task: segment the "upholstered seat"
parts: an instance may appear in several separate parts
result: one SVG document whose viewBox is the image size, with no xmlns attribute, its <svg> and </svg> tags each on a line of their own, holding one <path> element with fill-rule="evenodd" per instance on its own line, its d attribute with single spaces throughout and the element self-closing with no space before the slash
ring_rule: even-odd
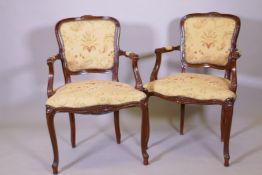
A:
<svg viewBox="0 0 262 175">
<path fill-rule="evenodd" d="M 77 108 L 94 106 L 99 105 L 118 105 L 131 102 L 138 102 L 145 98 L 146 96 L 144 93 L 138 90 L 127 84 L 113 81 L 101 80 L 87 80 L 85 81 L 81 81 L 67 84 L 61 87 L 57 90 L 53 96 L 48 99 L 46 104 L 53 107 L 70 107 Z"/>
<path fill-rule="evenodd" d="M 228 98 L 236 98 L 236 94 L 229 89 L 230 85 L 230 80 L 210 75 L 201 74 L 193 73 L 179 73 L 181 74 L 172 75 L 165 77 L 165 78 L 153 81 L 146 84 L 143 86 L 150 92 L 155 92 L 167 96 L 180 96 L 192 98 L 200 100 L 207 100 L 214 99 L 223 101 Z"/>
</svg>

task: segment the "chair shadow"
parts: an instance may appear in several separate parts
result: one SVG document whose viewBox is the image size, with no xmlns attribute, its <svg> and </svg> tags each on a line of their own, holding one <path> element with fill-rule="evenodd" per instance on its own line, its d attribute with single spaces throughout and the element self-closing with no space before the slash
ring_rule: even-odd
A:
<svg viewBox="0 0 262 175">
<path fill-rule="evenodd" d="M 174 133 L 170 133 L 170 134 L 162 138 L 155 142 L 150 144 L 148 147 L 149 148 L 151 148 L 163 143 L 164 142 L 170 139 L 176 135 Z"/>
<path fill-rule="evenodd" d="M 135 154 L 132 150 L 134 149 L 129 149 L 129 147 L 128 147 L 124 144 L 122 144 L 120 148 L 121 149 L 123 150 L 131 156 L 137 160 L 140 161 L 142 160 L 142 156 L 140 157 L 139 158 L 140 147 L 136 147 L 138 148 L 134 151 L 136 152 Z"/>
<path fill-rule="evenodd" d="M 105 148 L 108 147 L 104 144 L 98 144 L 94 146 L 90 148 L 90 146 L 88 150 L 81 154 L 82 155 L 69 163 L 62 167 L 61 166 L 61 170 L 59 171 L 63 172 L 70 168 L 71 167 L 75 165 L 79 162 L 84 160 L 85 159 L 99 151 L 100 151 Z"/>
<path fill-rule="evenodd" d="M 248 157 L 252 156 L 252 155 L 256 154 L 261 151 L 262 151 L 262 145 L 259 145 L 250 150 L 238 157 L 230 163 L 233 164 L 235 164 L 239 163 Z"/>
<path fill-rule="evenodd" d="M 101 126 L 95 123 L 93 125 L 96 127 L 94 128 L 98 128 L 95 133 L 91 135 L 86 138 L 85 138 L 81 140 L 77 143 L 75 144 L 80 145 L 81 145 L 95 137 L 99 135 L 99 134 L 103 134 L 109 138 L 110 140 L 115 142 L 115 140 L 114 136 L 111 135 L 113 134 L 108 134 L 108 132 L 106 132 L 112 128 L 110 127 L 114 127 L 111 125 L 109 125 Z"/>
<path fill-rule="evenodd" d="M 89 141 L 93 138 L 94 138 L 100 134 L 101 134 L 100 131 L 98 131 L 96 132 L 91 135 L 87 137 L 82 139 L 79 141 L 76 140 L 76 147 L 77 147 L 84 144 L 85 143 Z M 57 137 L 64 143 L 65 143 L 70 146 L 71 146 L 70 138 L 67 138 L 62 135 L 58 135 Z"/>
<path fill-rule="evenodd" d="M 94 154 L 102 149 L 106 148 L 106 145 L 104 144 L 98 144 L 94 146 L 93 146 L 86 151 L 79 157 L 72 161 L 66 165 L 62 167 L 61 168 L 61 172 L 63 172 L 85 159 L 89 156 Z M 109 125 L 103 126 L 97 125 L 99 124 L 94 123 L 94 127 L 97 128 L 98 128 L 94 133 L 85 138 L 84 138 L 78 142 L 76 140 L 76 147 L 77 147 L 84 144 L 88 141 L 89 141 L 95 137 L 101 134 L 103 134 L 110 139 L 110 140 L 115 141 L 114 137 L 106 132 L 111 129 Z M 62 136 L 60 136 L 60 140 L 61 139 L 66 143 L 71 146 L 71 145 L 70 141 Z"/>
<path fill-rule="evenodd" d="M 236 137 L 241 134 L 250 130 L 251 129 L 252 129 L 256 126 L 260 125 L 261 121 L 262 120 L 258 117 L 257 116 L 256 120 L 255 120 L 250 124 L 244 127 L 239 130 L 238 130 L 232 134 L 231 133 L 231 138 Z"/>
<path fill-rule="evenodd" d="M 134 138 L 135 134 L 136 133 L 132 133 L 128 135 L 120 141 L 122 142 L 120 143 L 123 143 L 127 141 L 128 139 L 133 138 Z M 136 140 L 137 144 L 139 144 L 138 140 Z"/>
<path fill-rule="evenodd" d="M 152 163 L 155 162 L 160 161 L 163 156 L 168 154 L 173 151 L 183 147 L 186 145 L 191 144 L 189 143 L 194 142 L 189 138 L 186 139 L 172 146 L 167 149 L 166 149 L 158 155 L 157 155 L 153 157 L 152 157 L 151 161 Z M 169 137 L 167 137 L 163 139 L 163 141 L 168 140 L 167 138 Z M 156 144 L 154 146 L 158 144 L 156 141 Z"/>
<path fill-rule="evenodd" d="M 218 154 L 217 150 L 214 150 L 210 144 L 208 144 L 202 143 L 201 146 L 207 150 L 214 158 L 218 160 L 218 161 L 223 163 L 223 159 L 224 161 L 222 154 L 220 154 L 222 155 Z M 223 143 L 222 141 L 221 143 Z"/>
<path fill-rule="evenodd" d="M 99 135 L 100 134 L 99 130 L 98 132 L 96 132 L 86 138 L 83 139 L 76 143 L 76 146 L 78 146 L 82 145 L 90 140 L 95 137 Z"/>
</svg>

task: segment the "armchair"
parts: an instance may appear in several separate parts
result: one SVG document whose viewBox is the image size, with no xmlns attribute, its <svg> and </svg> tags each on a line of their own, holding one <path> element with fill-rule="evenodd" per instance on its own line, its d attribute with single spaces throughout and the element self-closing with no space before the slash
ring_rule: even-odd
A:
<svg viewBox="0 0 262 175">
<path fill-rule="evenodd" d="M 47 93 L 48 98 L 46 104 L 46 117 L 53 150 L 54 158 L 52 166 L 54 174 L 58 173 L 58 165 L 59 161 L 57 140 L 55 131 L 54 120 L 55 114 L 59 112 L 65 113 L 69 113 L 71 132 L 71 141 L 72 147 L 76 147 L 75 114 L 101 114 L 110 112 L 114 112 L 114 119 L 116 139 L 117 143 L 120 144 L 121 136 L 119 122 L 119 110 L 124 108 L 137 107 L 141 108 L 142 112 L 141 143 L 141 149 L 143 158 L 143 162 L 146 166 L 148 163 L 147 145 L 149 134 L 149 124 L 147 104 L 147 97 L 143 90 L 142 80 L 141 80 L 137 65 L 137 62 L 139 58 L 137 54 L 120 50 L 119 45 L 120 24 L 117 20 L 111 17 L 89 16 L 83 16 L 78 18 L 69 18 L 61 20 L 56 24 L 55 31 L 59 47 L 59 53 L 51 57 L 47 60 L 49 71 Z M 118 77 L 119 56 L 125 56 L 131 60 L 135 79 L 136 81 L 135 88 L 127 84 L 119 82 Z M 71 76 L 87 73 L 105 73 L 112 72 L 112 80 L 90 80 L 71 82 Z M 53 88 L 54 76 L 54 70 L 53 63 L 58 60 L 61 61 L 65 84 L 57 89 Z"/>
<path fill-rule="evenodd" d="M 214 12 L 209 13 L 200 13 L 190 14 L 183 17 L 180 24 L 181 30 L 181 42 L 180 46 L 171 46 L 155 49 L 156 61 L 150 78 L 150 82 L 144 85 L 148 92 L 148 96 L 156 96 L 166 100 L 173 101 L 180 104 L 181 111 L 180 115 L 180 134 L 183 135 L 184 122 L 185 106 L 187 104 L 216 105 L 222 105 L 221 116 L 221 140 L 224 141 L 224 165 L 229 167 L 229 144 L 230 134 L 234 103 L 236 98 L 237 82 L 236 62 L 240 55 L 236 47 L 236 43 L 240 28 L 240 19 L 236 16 L 228 14 L 222 14 Z M 162 54 L 170 51 L 179 51 L 181 54 L 181 73 L 165 77 L 158 80 L 158 72 L 160 67 Z M 202 68 L 212 68 L 225 71 L 225 75 L 224 78 L 218 76 L 195 73 L 186 73 L 187 67 Z"/>
</svg>

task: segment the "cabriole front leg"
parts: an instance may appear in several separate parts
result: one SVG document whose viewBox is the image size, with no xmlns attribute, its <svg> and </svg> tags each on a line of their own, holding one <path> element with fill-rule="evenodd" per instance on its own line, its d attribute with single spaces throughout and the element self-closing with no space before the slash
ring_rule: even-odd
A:
<svg viewBox="0 0 262 175">
<path fill-rule="evenodd" d="M 229 161 L 230 157 L 229 150 L 229 144 L 231 128 L 232 120 L 233 113 L 234 99 L 228 99 L 224 102 L 223 106 L 224 110 L 224 117 L 225 122 L 224 126 L 225 128 L 225 132 L 223 133 L 224 145 L 224 166 L 229 166 Z"/>
<path fill-rule="evenodd" d="M 59 173 L 58 172 L 59 157 L 58 153 L 58 149 L 56 136 L 54 124 L 54 120 L 55 112 L 54 110 L 47 107 L 46 112 L 46 116 L 48 128 L 51 140 L 53 150 L 54 158 L 52 166 L 53 172 L 55 174 Z"/>
<path fill-rule="evenodd" d="M 148 100 L 146 99 L 145 101 L 141 103 L 142 117 L 141 135 L 141 148 L 143 159 L 143 163 L 144 165 L 148 165 L 148 162 L 149 156 L 147 152 L 149 136 L 149 124 L 148 107 Z"/>
</svg>

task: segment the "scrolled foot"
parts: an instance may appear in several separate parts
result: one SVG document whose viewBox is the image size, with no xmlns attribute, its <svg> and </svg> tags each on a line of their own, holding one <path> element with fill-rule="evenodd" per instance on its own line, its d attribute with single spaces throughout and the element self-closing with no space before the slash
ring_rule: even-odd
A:
<svg viewBox="0 0 262 175">
<path fill-rule="evenodd" d="M 52 165 L 53 173 L 54 174 L 58 174 L 58 162 L 54 162 Z"/>
<path fill-rule="evenodd" d="M 76 144 L 74 143 L 72 143 L 72 148 L 76 148 Z"/>
<path fill-rule="evenodd" d="M 230 156 L 229 155 L 225 155 L 224 158 L 224 166 L 227 167 L 229 166 L 229 162 Z"/>
<path fill-rule="evenodd" d="M 148 165 L 149 163 L 148 158 L 149 160 L 149 155 L 146 153 L 144 153 L 143 156 L 143 163 L 144 165 Z"/>
<path fill-rule="evenodd" d="M 117 142 L 117 144 L 121 144 L 121 139 L 120 138 L 116 140 Z"/>
</svg>

